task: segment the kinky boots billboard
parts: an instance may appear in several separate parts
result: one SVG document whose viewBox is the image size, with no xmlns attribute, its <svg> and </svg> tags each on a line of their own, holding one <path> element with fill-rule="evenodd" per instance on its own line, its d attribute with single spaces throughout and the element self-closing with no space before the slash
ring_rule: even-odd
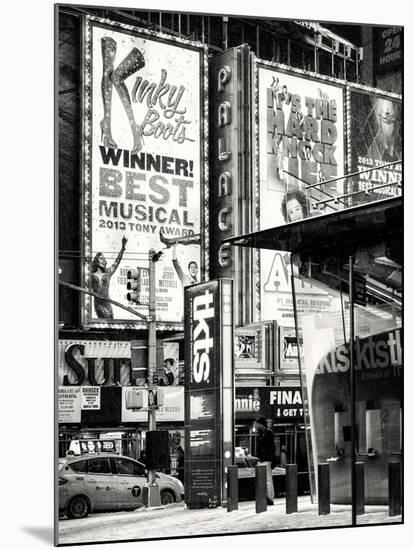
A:
<svg viewBox="0 0 414 550">
<path fill-rule="evenodd" d="M 187 287 L 185 293 L 185 367 L 186 373 L 185 390 L 185 502 L 189 508 L 215 507 L 226 502 L 225 472 L 226 466 L 231 465 L 233 456 L 233 407 L 234 399 L 233 376 L 233 329 L 232 306 L 232 280 L 221 279 Z"/>
</svg>

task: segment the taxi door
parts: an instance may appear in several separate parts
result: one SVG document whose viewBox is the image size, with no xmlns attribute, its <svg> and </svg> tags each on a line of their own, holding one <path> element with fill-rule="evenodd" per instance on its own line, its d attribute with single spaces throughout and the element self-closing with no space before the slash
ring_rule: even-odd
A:
<svg viewBox="0 0 414 550">
<path fill-rule="evenodd" d="M 87 473 L 85 476 L 85 486 L 87 494 L 90 498 L 92 505 L 93 511 L 104 510 L 109 510 L 119 508 L 119 503 L 117 498 L 118 486 L 116 477 L 112 472 L 110 457 L 97 457 L 88 459 Z"/>
<path fill-rule="evenodd" d="M 116 476 L 118 481 L 118 490 L 120 506 L 122 507 L 134 509 L 142 505 L 143 501 L 143 488 L 147 481 L 145 467 L 141 464 L 131 459 L 124 457 L 114 456 L 113 459 L 115 467 Z"/>
</svg>

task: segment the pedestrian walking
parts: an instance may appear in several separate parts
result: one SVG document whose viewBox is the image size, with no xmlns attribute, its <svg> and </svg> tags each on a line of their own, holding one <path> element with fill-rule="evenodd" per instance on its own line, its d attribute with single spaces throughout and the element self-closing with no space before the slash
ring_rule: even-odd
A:
<svg viewBox="0 0 414 550">
<path fill-rule="evenodd" d="M 275 448 L 273 432 L 267 427 L 267 420 L 261 416 L 255 419 L 255 428 L 258 432 L 256 452 L 260 465 L 262 464 L 266 466 L 266 479 L 267 501 L 267 505 L 273 505 L 274 491 L 272 471 L 272 462 L 274 461 L 275 453 Z"/>
</svg>

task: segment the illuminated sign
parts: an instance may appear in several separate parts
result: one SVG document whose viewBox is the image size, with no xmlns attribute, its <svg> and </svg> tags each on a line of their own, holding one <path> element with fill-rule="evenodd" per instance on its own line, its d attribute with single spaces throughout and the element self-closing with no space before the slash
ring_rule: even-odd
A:
<svg viewBox="0 0 414 550">
<path fill-rule="evenodd" d="M 300 70 L 285 71 L 270 63 L 258 62 L 258 96 L 260 176 L 260 230 L 295 221 L 318 214 L 333 212 L 344 207 L 344 201 L 336 198 L 343 194 L 343 181 L 323 183 L 344 174 L 344 87 L 326 79 L 318 79 Z M 295 200 L 295 205 L 288 203 Z"/>
<path fill-rule="evenodd" d="M 210 386 L 210 370 L 212 359 L 212 350 L 214 346 L 214 338 L 212 332 L 214 315 L 215 313 L 213 305 L 213 294 L 207 289 L 205 293 L 195 296 L 193 302 L 193 351 L 191 375 L 193 385 L 197 387 L 206 386 Z"/>
<path fill-rule="evenodd" d="M 375 49 L 377 70 L 386 70 L 402 64 L 403 60 L 403 27 L 390 27 L 386 28 L 379 28 L 375 29 L 375 41 L 376 47 Z"/>
<path fill-rule="evenodd" d="M 131 358 L 131 347 L 130 342 L 120 341 L 64 340 L 60 340 L 58 350 L 58 384 L 64 386 L 88 386 L 127 385 L 132 383 Z"/>
<path fill-rule="evenodd" d="M 387 333 L 382 333 L 364 338 L 355 337 L 354 356 L 355 366 L 354 364 L 355 371 L 363 371 L 361 374 L 362 379 L 390 377 L 390 373 L 382 370 L 392 367 L 397 367 L 402 365 L 402 356 L 401 329 L 396 329 Z M 329 374 L 347 372 L 350 366 L 349 357 L 349 345 L 340 345 L 323 357 L 316 370 L 316 374 Z"/>
<path fill-rule="evenodd" d="M 127 270 L 148 268 L 148 253 L 150 249 L 164 252 L 157 265 L 156 282 L 156 313 L 160 328 L 182 330 L 183 314 L 183 281 L 190 262 L 194 262 L 201 277 L 207 265 L 206 247 L 208 231 L 204 221 L 207 196 L 206 170 L 208 145 L 206 122 L 207 105 L 206 50 L 202 44 L 180 39 L 169 39 L 154 32 L 92 17 L 85 17 L 83 112 L 83 227 L 84 247 L 83 284 L 97 296 L 82 295 L 84 325 L 120 327 L 146 328 L 146 324 L 129 312 L 104 300 L 108 298 L 148 316 L 148 277 L 141 280 L 141 303 L 129 303 L 126 297 Z M 176 238 L 180 243 L 172 250 Z"/>
<path fill-rule="evenodd" d="M 247 264 L 244 259 L 251 253 L 223 243 L 223 239 L 251 230 L 249 206 L 247 199 L 250 195 L 251 180 L 249 160 L 250 139 L 249 141 L 250 123 L 249 117 L 251 98 L 249 90 L 249 51 L 247 46 L 232 49 L 214 56 L 209 62 L 210 85 L 209 89 L 210 103 L 210 179 L 211 183 L 210 196 L 210 273 L 213 278 L 227 277 L 233 279 L 236 295 L 243 291 L 247 295 L 253 293 L 245 286 L 251 284 L 251 277 L 246 275 Z M 242 318 L 244 305 L 240 306 L 236 302 L 235 319 Z"/>
<path fill-rule="evenodd" d="M 81 454 L 91 453 L 108 452 L 117 452 L 116 448 L 115 441 L 111 440 L 85 440 L 83 441 L 79 441 L 80 451 Z"/>
<path fill-rule="evenodd" d="M 237 419 L 247 419 L 252 420 L 258 416 L 263 416 L 266 418 L 272 419 L 274 423 L 293 422 L 303 422 L 303 405 L 302 394 L 300 386 L 269 386 L 265 387 L 246 388 L 240 387 L 236 388 L 235 410 Z"/>
<path fill-rule="evenodd" d="M 186 374 L 185 397 L 185 429 L 186 433 L 185 466 L 185 500 L 188 508 L 199 508 L 216 506 L 225 502 L 227 497 L 225 482 L 226 476 L 226 466 L 232 464 L 233 450 L 233 405 L 234 401 L 233 388 L 234 371 L 233 366 L 233 345 L 232 282 L 226 278 L 188 287 L 185 292 L 185 364 Z"/>
</svg>

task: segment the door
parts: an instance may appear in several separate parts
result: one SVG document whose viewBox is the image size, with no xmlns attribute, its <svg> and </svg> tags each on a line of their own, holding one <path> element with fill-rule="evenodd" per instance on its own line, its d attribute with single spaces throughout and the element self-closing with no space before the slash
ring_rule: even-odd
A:
<svg viewBox="0 0 414 550">
<path fill-rule="evenodd" d="M 136 508 L 142 505 L 143 497 L 143 488 L 147 481 L 147 478 L 144 466 L 134 460 L 123 457 L 115 457 L 113 459 L 115 467 L 116 476 L 118 481 L 118 490 L 120 506 L 127 508 Z"/>
<path fill-rule="evenodd" d="M 113 475 L 109 457 L 96 457 L 88 460 L 87 473 L 85 476 L 85 485 L 86 491 L 92 503 L 92 507 L 94 511 L 115 509 L 119 508 L 119 502 L 117 497 L 118 487 L 116 476 Z"/>
</svg>

